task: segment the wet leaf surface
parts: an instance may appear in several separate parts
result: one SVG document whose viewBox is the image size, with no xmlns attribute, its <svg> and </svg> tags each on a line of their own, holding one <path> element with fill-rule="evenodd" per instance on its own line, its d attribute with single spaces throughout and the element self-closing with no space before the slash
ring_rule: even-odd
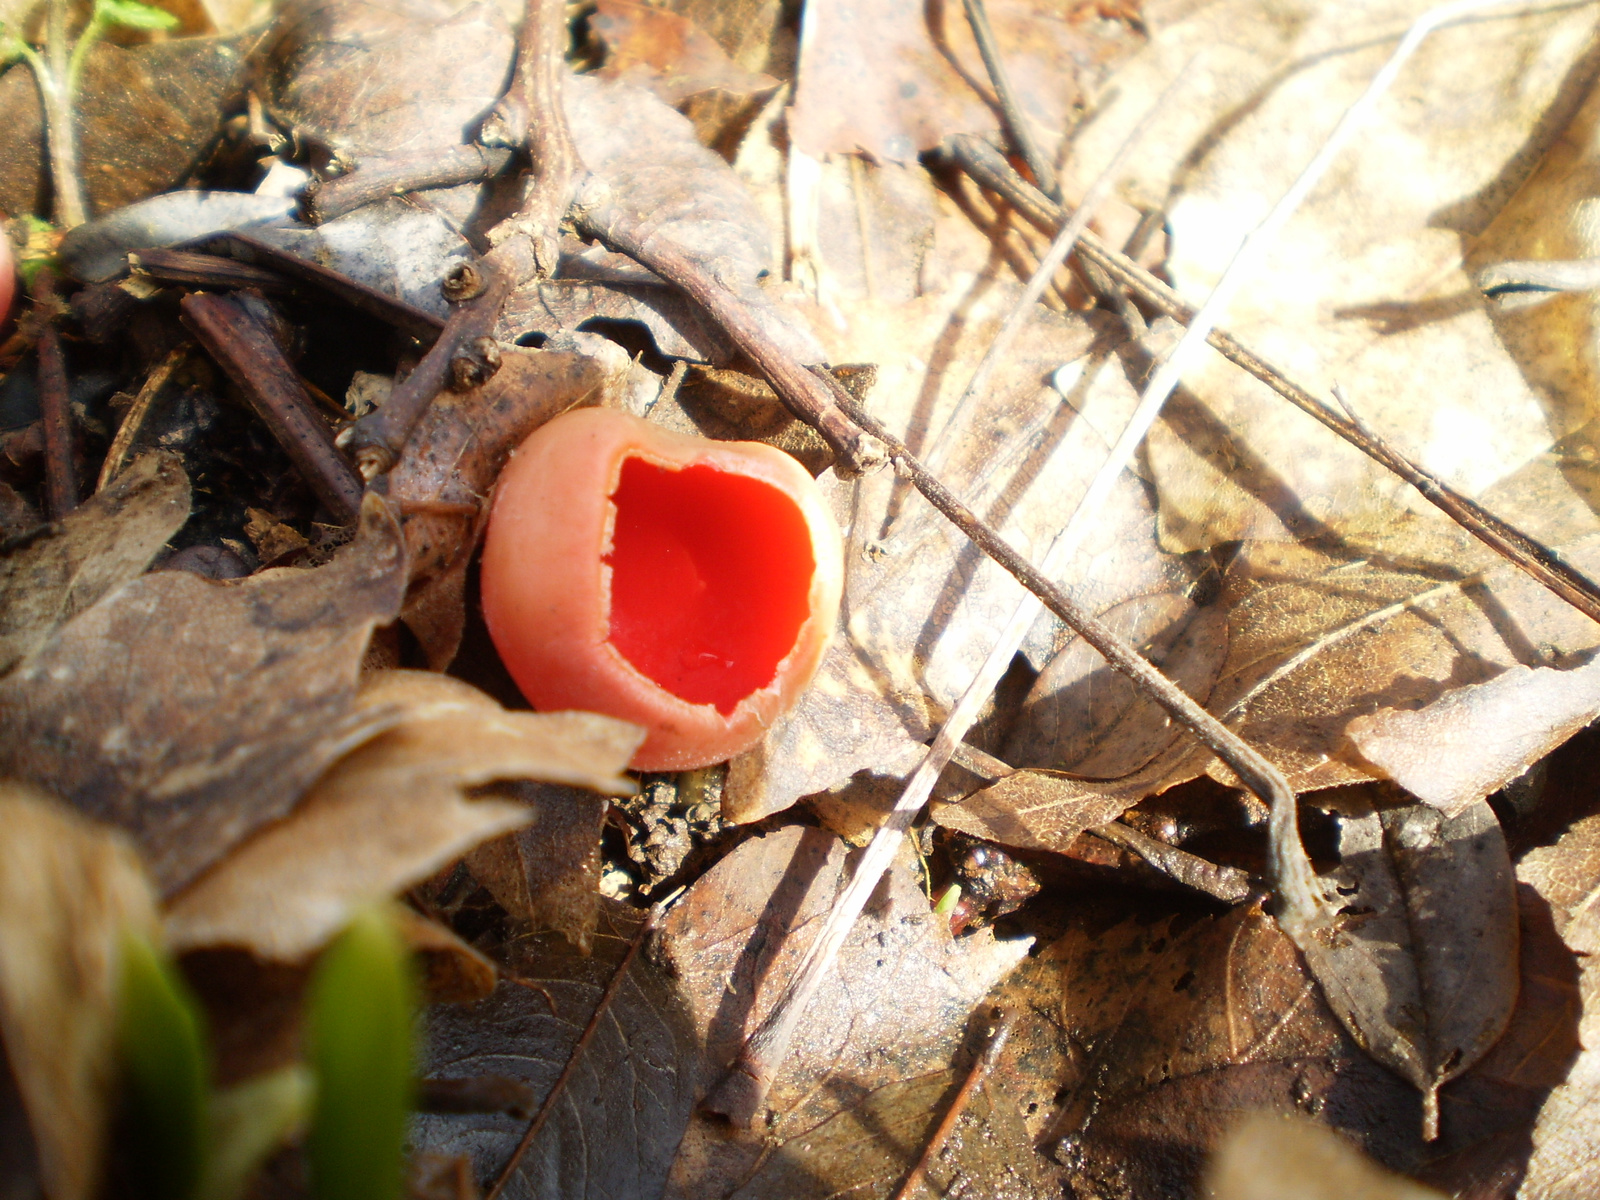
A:
<svg viewBox="0 0 1600 1200">
<path fill-rule="evenodd" d="M 543 1130 L 528 1149 L 504 1193 L 509 1197 L 548 1195 L 646 1196 L 659 1194 L 694 1101 L 698 1044 L 692 1025 L 669 979 L 642 954 L 632 964 L 554 1104 Z M 554 932 L 518 940 L 509 950 L 507 971 L 494 996 L 469 1007 L 438 1007 L 430 1013 L 419 1071 L 425 1079 L 447 1079 L 494 1073 L 529 1084 L 538 1105 L 544 1103 L 613 977 L 641 918 L 632 909 L 608 904 L 591 956 L 583 954 Z M 481 1187 L 500 1173 L 522 1136 L 528 1121 L 496 1116 L 417 1116 L 412 1127 L 412 1145 L 438 1154 L 468 1154 Z"/>
<path fill-rule="evenodd" d="M 51 789 L 85 813 L 126 829 L 137 842 L 161 890 L 170 894 L 191 880 L 252 830 L 288 811 L 322 769 L 399 718 L 395 707 L 362 709 L 353 705 L 359 665 L 373 627 L 398 612 L 404 584 L 404 552 L 397 523 L 380 502 L 368 500 L 360 537 L 328 566 L 314 570 L 278 569 L 236 584 L 214 584 L 183 572 L 162 572 L 133 581 L 59 630 L 0 685 L 0 770 Z"/>
<path fill-rule="evenodd" d="M 83 1200 L 99 1193 L 107 1133 L 113 1116 L 117 1073 L 115 1035 L 122 944 L 127 935 L 157 936 L 155 897 L 135 853 L 122 835 L 89 821 L 33 789 L 9 782 L 0 785 L 0 819 L 7 833 L 0 840 L 0 1033 L 36 1148 L 40 1181 L 51 1196 Z"/>
</svg>

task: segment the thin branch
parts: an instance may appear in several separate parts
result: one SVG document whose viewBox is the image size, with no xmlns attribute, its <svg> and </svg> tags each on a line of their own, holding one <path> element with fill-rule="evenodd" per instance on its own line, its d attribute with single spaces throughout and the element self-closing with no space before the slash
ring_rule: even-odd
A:
<svg viewBox="0 0 1600 1200">
<path fill-rule="evenodd" d="M 36 348 L 40 414 L 43 429 L 47 503 L 51 520 L 59 520 L 75 509 L 79 502 L 79 482 L 76 465 L 69 381 L 56 322 L 61 306 L 56 293 L 53 273 L 46 269 L 39 272 L 33 288 L 36 315 L 39 321 Z"/>
<path fill-rule="evenodd" d="M 1092 828 L 1091 833 L 1138 856 L 1152 867 L 1179 883 L 1231 904 L 1239 903 L 1249 898 L 1254 890 L 1248 873 L 1236 868 L 1214 863 L 1144 834 L 1117 820 Z"/>
<path fill-rule="evenodd" d="M 984 0 L 963 0 L 965 12 L 981 56 L 1000 105 L 1002 118 L 1013 146 L 1026 164 L 1040 189 L 1048 196 L 1057 197 L 1059 193 L 1053 165 L 1043 152 L 1032 132 L 1031 123 L 1022 109 L 1003 62 L 986 10 Z"/>
<path fill-rule="evenodd" d="M 819 377 L 785 351 L 768 335 L 755 311 L 720 282 L 713 273 L 667 238 L 654 238 L 649 216 L 620 203 L 577 213 L 579 232 L 599 240 L 612 250 L 627 255 L 686 293 L 761 371 L 785 406 L 798 418 L 813 426 L 833 449 L 841 469 L 852 474 L 876 469 L 885 461 L 880 449 L 834 405 L 829 389 Z"/>
<path fill-rule="evenodd" d="M 496 1200 L 508 1183 L 545 1124 L 582 1058 L 602 1019 L 608 1013 L 633 962 L 646 939 L 658 924 L 663 908 L 658 904 L 647 911 L 582 1032 L 575 1043 L 561 1072 L 546 1095 L 519 1143 L 485 1195 L 484 1200 Z"/>
<path fill-rule="evenodd" d="M 1589 618 L 1600 622 L 1600 586 L 1561 560 L 1554 551 L 1434 477 L 1368 438 L 1359 428 L 1223 330 L 1212 330 L 1205 340 L 1224 357 L 1408 483 L 1433 504 L 1507 560 Z M 952 140 L 950 156 L 982 186 L 1002 196 L 1036 226 L 1052 231 L 1059 228 L 1066 214 L 1009 168 L 1001 155 L 979 139 L 963 136 Z M 1184 325 L 1194 320 L 1197 311 L 1157 278 L 1085 230 L 1078 243 L 1079 257 L 1100 267 L 1144 303 Z"/>
<path fill-rule="evenodd" d="M 194 292 L 180 302 L 182 321 L 241 390 L 329 512 L 341 523 L 351 524 L 360 512 L 364 485 L 336 448 L 328 427 L 314 412 L 312 401 L 280 349 L 260 323 L 232 297 Z"/>
<path fill-rule="evenodd" d="M 517 68 L 510 88 L 484 126 L 480 139 L 492 148 L 526 146 L 534 165 L 535 181 L 518 212 L 490 233 L 495 248 L 475 262 L 458 265 L 445 280 L 445 295 L 457 304 L 436 342 L 380 410 L 357 421 L 341 435 L 340 444 L 353 452 L 362 475 L 369 479 L 394 467 L 421 415 L 443 387 L 464 392 L 487 381 L 499 368 L 499 355 L 493 332 L 505 303 L 523 281 L 553 272 L 559 259 L 559 225 L 569 209 L 583 171 L 567 123 L 563 101 L 567 36 L 564 0 L 528 0 L 519 38 Z"/>
<path fill-rule="evenodd" d="M 912 1169 L 895 1193 L 892 1200 L 909 1200 L 923 1180 L 928 1168 L 943 1148 L 956 1124 L 969 1105 L 972 1097 L 985 1081 L 998 1061 L 1017 1019 L 1017 1010 L 1008 1008 L 999 1012 L 995 1021 L 988 1030 L 987 1041 L 980 1055 L 976 1058 L 941 1121 L 928 1140 Z"/>
<path fill-rule="evenodd" d="M 302 192 L 299 211 L 306 223 L 315 226 L 382 199 L 411 192 L 455 186 L 489 179 L 503 171 L 513 157 L 510 149 L 467 144 L 412 157 L 363 159 L 353 171 L 327 181 L 313 180 Z"/>
</svg>

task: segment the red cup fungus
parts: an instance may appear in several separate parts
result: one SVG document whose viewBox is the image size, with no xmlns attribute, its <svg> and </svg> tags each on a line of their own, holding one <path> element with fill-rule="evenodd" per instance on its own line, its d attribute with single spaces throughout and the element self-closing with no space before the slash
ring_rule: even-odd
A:
<svg viewBox="0 0 1600 1200">
<path fill-rule="evenodd" d="M 489 630 L 505 666 L 537 710 L 583 709 L 641 724 L 649 733 L 630 765 L 641 770 L 681 770 L 718 762 L 753 746 L 810 683 L 836 620 L 843 572 L 840 535 L 812 478 L 788 455 L 759 443 L 713 441 L 675 433 L 623 412 L 589 407 L 564 413 L 530 435 L 514 454 L 498 483 L 481 565 L 483 608 Z"/>
</svg>

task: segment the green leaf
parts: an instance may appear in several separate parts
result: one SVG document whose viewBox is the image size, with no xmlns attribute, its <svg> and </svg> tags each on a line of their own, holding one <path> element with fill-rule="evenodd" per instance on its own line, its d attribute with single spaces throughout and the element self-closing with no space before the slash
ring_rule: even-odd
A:
<svg viewBox="0 0 1600 1200">
<path fill-rule="evenodd" d="M 310 988 L 309 1051 L 317 1088 L 313 1119 L 307 1142 L 314 1194 L 321 1200 L 395 1200 L 401 1193 L 404 1142 L 413 1090 L 413 1021 L 416 1004 L 416 986 L 409 952 L 394 921 L 382 907 L 360 912 L 323 955 Z"/>
<path fill-rule="evenodd" d="M 145 31 L 170 30 L 179 24 L 178 18 L 165 10 L 133 0 L 95 0 L 94 18 L 103 22 Z"/>
<path fill-rule="evenodd" d="M 202 1010 L 173 966 L 144 938 L 132 935 L 125 940 L 120 1019 L 120 1039 L 125 1081 L 125 1111 L 134 1170 L 140 1177 L 144 1194 L 162 1200 L 188 1200 L 196 1194 L 206 1153 L 210 1066 Z"/>
</svg>

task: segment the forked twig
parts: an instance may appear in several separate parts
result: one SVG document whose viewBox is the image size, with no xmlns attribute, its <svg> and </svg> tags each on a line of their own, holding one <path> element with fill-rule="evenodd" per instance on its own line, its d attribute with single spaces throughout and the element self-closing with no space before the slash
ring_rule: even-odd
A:
<svg viewBox="0 0 1600 1200">
<path fill-rule="evenodd" d="M 986 11 L 984 0 L 962 0 L 967 19 L 1001 108 L 1004 125 L 1016 151 L 1027 165 L 1039 188 L 1047 195 L 1055 197 L 1058 193 L 1054 166 L 1042 151 L 1012 86 Z"/>
<path fill-rule="evenodd" d="M 603 1017 L 609 1012 L 618 992 L 642 946 L 659 923 L 662 907 L 658 905 L 648 910 L 629 943 L 623 957 L 607 984 L 580 1036 L 575 1043 L 563 1068 L 544 1098 L 516 1147 L 485 1195 L 483 1200 L 496 1200 L 509 1181 L 546 1122 L 581 1060 Z"/>
<path fill-rule="evenodd" d="M 354 423 L 341 437 L 340 445 L 353 453 L 363 477 L 369 479 L 394 467 L 415 425 L 439 391 L 448 386 L 463 392 L 488 380 L 499 367 L 499 350 L 492 334 L 506 300 L 524 280 L 553 272 L 558 261 L 559 225 L 570 207 L 583 171 L 567 122 L 562 98 L 567 37 L 565 0 L 528 0 L 518 43 L 517 67 L 510 88 L 485 125 L 480 138 L 488 147 L 527 147 L 535 169 L 535 182 L 517 213 L 490 233 L 495 247 L 481 259 L 455 267 L 445 283 L 446 296 L 457 303 L 441 334 L 408 377 L 397 385 L 384 407 Z"/>
</svg>

